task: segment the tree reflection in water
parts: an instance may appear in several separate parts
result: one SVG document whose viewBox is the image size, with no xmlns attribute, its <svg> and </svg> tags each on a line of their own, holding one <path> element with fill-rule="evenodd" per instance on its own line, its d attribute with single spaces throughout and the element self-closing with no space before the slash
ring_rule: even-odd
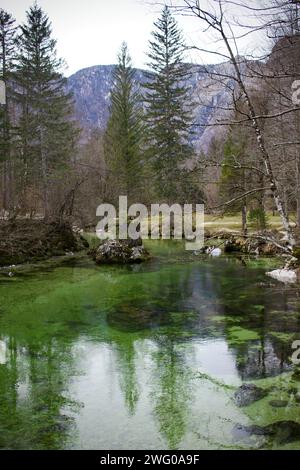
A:
<svg viewBox="0 0 300 470">
<path fill-rule="evenodd" d="M 181 259 L 171 264 L 154 262 L 139 268 L 107 268 L 103 270 L 83 264 L 58 268 L 19 279 L 17 285 L 10 281 L 0 284 L 2 304 L 0 315 L 0 340 L 6 344 L 5 362 L 0 364 L 0 447 L 5 448 L 62 448 L 76 446 L 82 432 L 78 420 L 82 419 L 84 407 L 88 406 L 85 394 L 74 390 L 76 384 L 88 371 L 90 345 L 105 345 L 113 354 L 110 364 L 103 357 L 104 366 L 119 377 L 113 392 L 123 396 L 123 405 L 118 400 L 116 415 L 125 407 L 129 416 L 122 417 L 124 427 L 133 426 L 138 416 L 143 416 L 144 428 L 135 432 L 134 440 L 140 446 L 148 434 L 156 445 L 178 448 L 193 431 L 194 413 L 199 413 L 197 427 L 204 409 L 194 409 L 201 400 L 203 382 L 195 383 L 195 376 L 201 368 L 213 376 L 217 364 L 222 372 L 229 360 L 240 380 L 259 379 L 276 376 L 290 370 L 291 339 L 300 331 L 299 294 L 298 289 L 267 284 L 262 269 L 250 269 L 231 259 L 185 262 Z M 209 352 L 205 357 L 205 350 L 217 351 L 216 339 L 227 343 L 227 358 Z M 212 416 L 218 401 L 224 398 L 213 397 L 206 410 Z M 76 348 L 83 340 L 86 345 L 86 358 L 79 357 Z M 97 392 L 95 388 L 94 406 L 110 407 L 110 401 L 97 404 Z M 112 435 L 116 432 L 114 420 L 106 422 Z M 93 432 L 100 437 L 102 424 L 100 420 Z M 218 425 L 212 423 L 215 439 L 217 443 Z M 200 360 L 197 352 L 200 344 L 202 349 Z M 217 380 L 226 381 L 226 373 Z M 85 427 L 97 425 L 85 421 Z M 242 409 L 237 416 L 242 419 Z"/>
</svg>

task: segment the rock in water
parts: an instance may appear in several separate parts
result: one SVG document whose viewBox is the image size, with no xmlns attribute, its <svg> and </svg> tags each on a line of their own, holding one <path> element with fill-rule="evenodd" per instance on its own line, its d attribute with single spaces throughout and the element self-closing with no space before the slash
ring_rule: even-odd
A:
<svg viewBox="0 0 300 470">
<path fill-rule="evenodd" d="M 293 283 L 297 281 L 297 275 L 295 271 L 294 270 L 286 269 L 278 269 L 271 271 L 265 274 L 279 281 L 286 283 Z"/>
<path fill-rule="evenodd" d="M 149 258 L 149 254 L 147 250 L 143 247 L 141 240 L 109 240 L 105 240 L 105 241 L 91 253 L 93 257 L 97 264 L 124 264 L 139 263 L 145 261 Z"/>
<path fill-rule="evenodd" d="M 259 400 L 266 396 L 268 392 L 262 388 L 258 387 L 254 384 L 243 384 L 243 385 L 239 387 L 236 391 L 234 395 L 234 401 L 236 405 L 241 407 L 249 405 L 254 402 Z"/>
<path fill-rule="evenodd" d="M 270 402 L 269 400 L 269 405 L 275 408 L 279 408 L 288 406 L 288 401 L 286 400 L 271 400 Z"/>
<path fill-rule="evenodd" d="M 300 424 L 296 422 L 292 421 L 279 421 L 273 423 L 266 426 L 250 425 L 251 426 L 237 425 L 233 430 L 236 435 L 236 431 L 250 435 L 257 435 L 269 437 L 272 437 L 272 439 L 280 444 L 291 442 L 300 438 Z"/>
<path fill-rule="evenodd" d="M 217 247 L 218 248 L 214 248 L 210 251 L 209 255 L 210 253 L 210 256 L 217 257 L 221 255 L 222 254 L 222 250 L 221 249 Z"/>
</svg>

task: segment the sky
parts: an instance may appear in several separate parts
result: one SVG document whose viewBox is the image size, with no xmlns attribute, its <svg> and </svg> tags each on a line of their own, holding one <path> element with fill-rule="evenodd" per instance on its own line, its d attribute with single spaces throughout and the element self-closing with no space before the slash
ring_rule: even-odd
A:
<svg viewBox="0 0 300 470">
<path fill-rule="evenodd" d="M 147 59 L 146 55 L 150 34 L 153 29 L 153 23 L 158 17 L 162 7 L 154 1 L 147 0 L 38 0 L 38 3 L 48 15 L 52 23 L 53 35 L 57 41 L 57 48 L 58 56 L 64 58 L 68 66 L 63 73 L 68 76 L 80 69 L 94 65 L 115 63 L 118 51 L 122 42 L 126 40 L 135 67 L 146 68 Z M 213 38 L 207 33 L 202 33 L 198 20 L 193 18 L 180 17 L 176 19 L 184 32 L 186 43 L 191 45 L 198 44 L 210 46 Z M 11 13 L 20 24 L 26 20 L 25 12 L 33 2 L 33 0 L 1 0 L 1 7 Z M 218 61 L 215 56 L 193 51 L 188 53 L 187 60 L 196 63 L 212 63 Z M 243 49 L 254 47 L 248 37 L 244 40 Z"/>
</svg>

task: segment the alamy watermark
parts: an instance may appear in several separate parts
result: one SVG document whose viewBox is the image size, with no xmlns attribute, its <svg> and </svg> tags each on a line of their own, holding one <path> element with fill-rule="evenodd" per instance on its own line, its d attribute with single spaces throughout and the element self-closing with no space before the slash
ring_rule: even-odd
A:
<svg viewBox="0 0 300 470">
<path fill-rule="evenodd" d="M 96 228 L 96 233 L 99 239 L 118 239 L 123 240 L 130 239 L 135 240 L 140 239 L 168 239 L 172 238 L 176 240 L 185 239 L 185 246 L 186 250 L 198 250 L 202 248 L 204 244 L 204 204 L 185 204 L 181 205 L 175 203 L 171 205 L 165 204 L 151 204 L 149 210 L 144 204 L 138 203 L 128 206 L 127 196 L 120 196 L 118 210 L 111 204 L 102 204 L 97 207 L 96 215 L 101 218 Z"/>
<path fill-rule="evenodd" d="M 300 363 L 300 340 L 294 340 L 292 344 L 292 349 L 295 350 L 292 355 L 291 358 L 292 363 L 296 365 L 299 365 Z"/>
</svg>

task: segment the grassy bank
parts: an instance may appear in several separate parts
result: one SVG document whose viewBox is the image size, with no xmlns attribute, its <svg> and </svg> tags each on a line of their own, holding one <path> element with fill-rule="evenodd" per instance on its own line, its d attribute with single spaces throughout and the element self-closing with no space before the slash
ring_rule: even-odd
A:
<svg viewBox="0 0 300 470">
<path fill-rule="evenodd" d="M 205 218 L 204 223 L 205 227 L 209 230 L 215 231 L 220 230 L 231 230 L 240 231 L 242 228 L 241 218 L 240 214 L 234 215 L 226 215 L 223 217 L 218 216 L 220 215 L 205 214 Z M 271 211 L 266 213 L 267 219 L 267 228 L 280 230 L 283 228 L 279 214 L 273 215 Z M 256 228 L 251 224 L 249 224 L 249 232 L 255 232 Z M 290 214 L 290 219 L 293 226 L 295 218 L 294 214 Z"/>
</svg>

